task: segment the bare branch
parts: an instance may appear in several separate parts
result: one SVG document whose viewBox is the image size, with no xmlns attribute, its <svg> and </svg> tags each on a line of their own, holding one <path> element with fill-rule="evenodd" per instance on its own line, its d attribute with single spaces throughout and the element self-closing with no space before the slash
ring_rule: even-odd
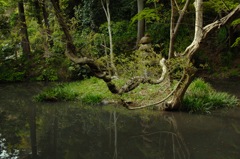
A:
<svg viewBox="0 0 240 159">
<path fill-rule="evenodd" d="M 237 17 L 240 17 L 240 3 L 234 10 L 224 17 L 219 20 L 216 21 L 210 24 L 206 25 L 203 29 L 203 38 L 206 38 L 207 36 L 212 30 L 221 28 L 223 26 L 229 23 Z"/>
<path fill-rule="evenodd" d="M 108 21 L 108 13 L 104 4 L 103 0 L 101 0 L 101 4 L 103 8 L 105 14 L 107 18 Z"/>
<path fill-rule="evenodd" d="M 175 6 L 176 6 L 178 11 L 180 11 L 180 9 L 176 0 L 174 0 Z"/>
<path fill-rule="evenodd" d="M 190 2 L 190 0 L 187 0 L 185 3 L 185 4 L 182 10 L 180 11 L 178 20 L 175 27 L 174 32 L 175 33 L 178 31 L 180 24 L 183 18 L 185 13 L 186 13 L 187 8 Z"/>
<path fill-rule="evenodd" d="M 110 47 L 109 51 L 110 49 L 110 64 L 114 75 L 117 76 L 118 76 L 117 70 L 115 65 L 114 62 L 113 46 L 112 36 L 111 25 L 111 16 L 109 8 L 110 2 L 109 0 L 104 0 L 104 1 L 103 3 L 103 0 L 101 0 L 101 4 L 103 9 L 104 10 L 108 25 L 109 42 Z M 105 2 L 105 5 L 104 3 Z"/>
<path fill-rule="evenodd" d="M 182 10 L 181 9 L 180 11 L 178 7 L 179 13 L 179 16 L 177 22 L 176 21 L 176 26 L 174 26 L 175 20 L 174 15 L 175 17 L 174 4 L 175 1 L 175 6 L 177 4 L 176 1 L 171 0 L 171 17 L 170 34 L 170 39 L 169 50 L 168 57 L 169 59 L 173 57 L 174 53 L 174 46 L 176 35 L 178 31 L 180 25 L 184 16 L 188 6 L 190 2 L 190 0 L 188 0 L 186 1 L 184 6 Z"/>
</svg>

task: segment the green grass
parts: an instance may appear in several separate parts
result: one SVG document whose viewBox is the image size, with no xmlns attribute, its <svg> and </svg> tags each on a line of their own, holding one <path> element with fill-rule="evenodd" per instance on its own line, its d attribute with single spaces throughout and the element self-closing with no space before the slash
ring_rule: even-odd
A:
<svg viewBox="0 0 240 159">
<path fill-rule="evenodd" d="M 228 108 L 236 106 L 239 104 L 239 100 L 234 96 L 224 92 L 218 92 L 212 88 L 212 86 L 201 79 L 196 79 L 189 87 L 185 95 L 183 103 L 185 109 L 190 112 L 199 113 L 210 113 L 210 111 L 216 109 L 226 107 Z"/>
<path fill-rule="evenodd" d="M 49 88 L 41 92 L 41 93 L 34 97 L 37 101 L 41 102 L 42 101 L 68 101 L 79 100 L 83 102 L 84 103 L 91 104 L 95 104 L 99 103 L 104 99 L 113 99 L 117 97 L 111 93 L 108 89 L 104 81 L 98 79 L 94 77 L 79 82 L 75 82 L 60 84 L 52 88 Z"/>
<path fill-rule="evenodd" d="M 77 98 L 78 94 L 75 90 L 70 87 L 66 85 L 61 84 L 59 85 L 55 86 L 57 87 L 47 89 L 42 92 L 33 98 L 35 98 L 35 100 L 40 101 L 68 101 L 75 100 Z"/>
</svg>

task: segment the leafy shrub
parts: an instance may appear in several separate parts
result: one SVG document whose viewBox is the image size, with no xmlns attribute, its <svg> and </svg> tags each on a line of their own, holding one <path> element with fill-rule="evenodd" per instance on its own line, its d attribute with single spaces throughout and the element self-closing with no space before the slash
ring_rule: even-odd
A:
<svg viewBox="0 0 240 159">
<path fill-rule="evenodd" d="M 238 105 L 238 101 L 237 97 L 234 96 L 224 92 L 217 92 L 217 91 L 213 89 L 211 85 L 205 82 L 201 79 L 196 79 L 189 87 L 185 95 L 183 103 L 185 108 L 190 112 L 206 113 L 210 113 L 210 111 L 218 108 L 229 107 L 233 107 L 237 105 Z"/>
</svg>

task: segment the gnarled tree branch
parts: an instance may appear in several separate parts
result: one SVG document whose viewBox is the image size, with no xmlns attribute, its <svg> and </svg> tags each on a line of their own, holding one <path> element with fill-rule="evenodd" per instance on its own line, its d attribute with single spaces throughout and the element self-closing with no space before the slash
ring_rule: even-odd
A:
<svg viewBox="0 0 240 159">
<path fill-rule="evenodd" d="M 145 83 L 158 84 L 164 80 L 165 75 L 167 71 L 167 68 L 165 64 L 165 59 L 163 58 L 160 62 L 160 66 L 161 66 L 163 70 L 161 76 L 158 80 L 153 80 L 147 77 L 134 77 L 131 79 L 124 85 L 120 88 L 119 88 L 113 83 L 112 79 L 113 79 L 111 75 L 109 75 L 107 71 L 102 70 L 100 66 L 98 65 L 96 61 L 90 58 L 84 57 L 79 57 L 78 58 L 77 53 L 71 34 L 70 34 L 67 26 L 63 16 L 59 7 L 56 3 L 55 0 L 51 0 L 52 3 L 55 11 L 55 14 L 62 29 L 64 33 L 67 42 L 66 47 L 65 55 L 76 64 L 85 65 L 87 65 L 91 70 L 96 77 L 103 80 L 107 84 L 108 88 L 112 93 L 116 94 L 120 94 L 126 93 L 134 89 L 139 86 L 140 83 Z"/>
<path fill-rule="evenodd" d="M 167 71 L 167 67 L 165 63 L 165 58 L 162 58 L 159 63 L 162 69 L 161 77 L 159 79 L 155 80 L 148 77 L 143 76 L 139 77 L 134 77 L 131 79 L 120 89 L 119 94 L 121 94 L 129 92 L 137 87 L 142 83 L 157 84 L 159 84 L 164 81 L 164 80 L 166 76 Z"/>
</svg>

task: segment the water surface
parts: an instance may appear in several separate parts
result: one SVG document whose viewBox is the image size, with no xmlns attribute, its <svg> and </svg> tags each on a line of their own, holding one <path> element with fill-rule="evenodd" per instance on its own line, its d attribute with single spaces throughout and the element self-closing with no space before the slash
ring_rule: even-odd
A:
<svg viewBox="0 0 240 159">
<path fill-rule="evenodd" d="M 0 85 L 0 140 L 5 138 L 5 146 L 10 154 L 10 149 L 16 149 L 20 150 L 17 158 L 30 158 L 31 154 L 33 158 L 46 159 L 130 159 L 231 159 L 240 159 L 240 109 L 223 110 L 217 111 L 210 115 L 197 115 L 179 112 L 156 112 L 143 110 L 137 111 L 130 111 L 120 107 L 116 108 L 113 106 L 87 106 L 77 102 L 45 103 L 37 103 L 32 100 L 32 96 L 41 90 L 43 84 L 8 84 Z M 237 83 L 234 84 L 236 90 L 227 90 L 239 95 L 239 88 L 236 88 Z"/>
</svg>

